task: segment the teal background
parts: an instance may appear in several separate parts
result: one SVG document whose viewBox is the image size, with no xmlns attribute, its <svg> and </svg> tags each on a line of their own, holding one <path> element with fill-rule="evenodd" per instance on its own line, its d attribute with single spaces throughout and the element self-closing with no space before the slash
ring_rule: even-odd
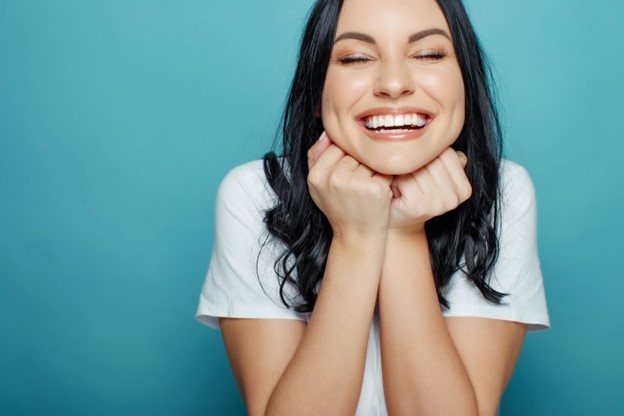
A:
<svg viewBox="0 0 624 416">
<path fill-rule="evenodd" d="M 170 1 L 0 0 L 0 415 L 243 415 L 244 410 L 218 333 L 194 321 L 195 307 L 212 248 L 214 195 L 220 179 L 234 165 L 259 157 L 271 147 L 294 63 L 299 34 L 311 1 Z M 472 19 L 494 63 L 507 135 L 507 155 L 527 167 L 534 181 L 539 202 L 539 245 L 553 329 L 529 336 L 502 404 L 502 415 L 617 415 L 623 406 L 624 336 L 622 250 L 624 199 L 622 194 L 624 33 L 624 3 L 615 1 L 528 0 L 522 1 L 474 0 L 467 2 Z"/>
</svg>

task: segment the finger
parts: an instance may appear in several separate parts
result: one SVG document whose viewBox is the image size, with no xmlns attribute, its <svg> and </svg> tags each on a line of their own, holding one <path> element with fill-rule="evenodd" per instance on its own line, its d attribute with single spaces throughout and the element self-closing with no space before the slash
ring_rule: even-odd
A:
<svg viewBox="0 0 624 416">
<path fill-rule="evenodd" d="M 315 144 L 311 147 L 311 154 L 314 160 L 318 160 L 318 159 L 323 152 L 325 150 L 333 143 L 325 131 L 323 132 Z"/>
<path fill-rule="evenodd" d="M 362 163 L 358 163 L 358 165 L 354 170 L 354 174 L 359 176 L 366 177 L 372 177 L 374 176 L 376 172 L 368 167 L 368 166 Z"/>
<path fill-rule="evenodd" d="M 357 170 L 357 168 L 362 165 L 355 159 L 349 155 L 345 154 L 345 156 L 340 159 L 337 163 L 336 166 L 336 170 L 343 170 L 351 173 Z"/>
<path fill-rule="evenodd" d="M 344 151 L 336 145 L 332 143 L 321 153 L 316 161 L 314 158 L 308 158 L 308 162 L 309 166 L 312 165 L 316 169 L 325 170 L 333 166 L 341 160 L 345 155 Z"/>
<path fill-rule="evenodd" d="M 448 147 L 439 157 L 446 167 L 449 173 L 454 180 L 465 176 L 464 168 L 466 164 L 463 164 L 461 159 L 465 157 L 465 162 L 467 165 L 467 159 L 464 153 L 459 151 L 456 151 Z"/>
<path fill-rule="evenodd" d="M 467 164 L 467 156 L 461 151 L 457 151 L 456 153 L 458 157 L 463 168 L 465 168 Z"/>
<path fill-rule="evenodd" d="M 312 157 L 308 157 L 308 164 L 309 168 L 307 178 L 308 185 L 313 188 L 317 188 L 325 186 L 331 174 L 335 169 L 335 165 L 344 157 L 345 153 L 337 146 L 331 143 L 323 152 L 316 162 Z"/>
<path fill-rule="evenodd" d="M 466 200 L 472 194 L 472 189 L 468 178 L 464 169 L 467 163 L 467 159 L 463 152 L 457 152 L 449 148 L 450 151 L 446 151 L 440 155 L 440 159 L 446 167 L 450 175 L 458 190 L 458 192 L 462 201 Z M 461 158 L 466 158 L 466 163 L 462 165 Z"/>
<path fill-rule="evenodd" d="M 411 174 L 417 183 L 421 190 L 423 194 L 428 195 L 432 195 L 436 187 L 432 177 L 429 171 L 424 167 Z"/>
<path fill-rule="evenodd" d="M 391 186 L 393 179 L 394 178 L 390 175 L 381 174 L 368 167 L 368 166 L 362 163 L 358 162 L 358 166 L 352 171 L 353 176 L 361 179 L 366 181 L 370 181 L 373 183 L 379 183 L 381 186 L 386 187 L 391 190 L 394 195 L 395 193 Z M 397 193 L 400 195 L 400 192 Z"/>
<path fill-rule="evenodd" d="M 309 170 L 314 165 L 320 156 L 332 143 L 325 131 L 324 130 L 319 138 L 315 143 L 308 151 L 308 164 Z"/>
<path fill-rule="evenodd" d="M 449 189 L 455 191 L 455 184 L 450 174 L 441 159 L 438 157 L 424 167 L 429 173 L 435 186 L 439 191 L 443 191 Z"/>
<path fill-rule="evenodd" d="M 374 171 L 373 170 L 369 168 L 370 172 L 372 172 L 372 177 L 377 178 L 385 183 L 389 185 L 393 183 L 395 177 L 392 175 L 384 174 Z"/>
<path fill-rule="evenodd" d="M 419 182 L 415 177 L 417 173 L 412 173 L 403 175 L 395 176 L 392 182 L 392 185 L 396 186 L 401 196 L 400 197 L 404 199 L 420 199 L 424 196 L 424 192 Z"/>
<path fill-rule="evenodd" d="M 440 158 L 438 157 L 426 166 L 426 168 L 430 174 L 437 189 L 437 199 L 442 202 L 444 209 L 453 209 L 462 202 L 460 189 L 451 176 L 450 173 Z"/>
</svg>

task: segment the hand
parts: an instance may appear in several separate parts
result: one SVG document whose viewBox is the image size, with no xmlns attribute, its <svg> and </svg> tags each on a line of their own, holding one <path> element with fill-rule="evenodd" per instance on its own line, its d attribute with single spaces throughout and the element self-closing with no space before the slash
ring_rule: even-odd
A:
<svg viewBox="0 0 624 416">
<path fill-rule="evenodd" d="M 472 193 L 472 189 L 464 170 L 467 160 L 464 153 L 447 148 L 440 155 L 423 167 L 410 174 L 395 176 L 392 184 L 393 198 L 391 206 L 390 223 L 390 230 L 411 233 L 424 232 L 424 225 L 427 220 L 445 213 L 454 209 L 469 198 Z"/>
<path fill-rule="evenodd" d="M 359 235 L 370 232 L 386 234 L 390 216 L 390 206 L 392 199 L 392 193 L 390 186 L 393 177 L 376 173 L 347 154 L 332 142 L 325 132 L 320 139 L 308 150 L 308 187 L 313 200 L 329 220 L 335 235 L 354 234 Z"/>
</svg>

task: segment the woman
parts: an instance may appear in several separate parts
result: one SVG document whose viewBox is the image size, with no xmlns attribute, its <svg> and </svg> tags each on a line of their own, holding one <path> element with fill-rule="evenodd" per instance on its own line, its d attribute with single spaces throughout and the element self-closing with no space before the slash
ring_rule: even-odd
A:
<svg viewBox="0 0 624 416">
<path fill-rule="evenodd" d="M 197 315 L 203 323 L 220 328 L 236 380 L 251 415 L 350 415 L 494 415 L 514 367 L 526 332 L 549 327 L 549 323 L 536 245 L 534 190 L 525 169 L 500 157 L 499 125 L 488 87 L 487 70 L 474 32 L 460 0 L 318 0 L 314 6 L 306 28 L 284 120 L 284 150 L 281 158 L 271 154 L 232 170 L 222 182 L 217 200 L 215 246 Z"/>
</svg>

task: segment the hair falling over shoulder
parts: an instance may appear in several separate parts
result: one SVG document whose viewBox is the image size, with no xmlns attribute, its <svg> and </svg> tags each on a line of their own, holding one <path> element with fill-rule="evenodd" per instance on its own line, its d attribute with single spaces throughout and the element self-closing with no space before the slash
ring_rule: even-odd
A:
<svg viewBox="0 0 624 416">
<path fill-rule="evenodd" d="M 275 270 L 280 280 L 280 296 L 286 306 L 298 312 L 312 312 L 316 301 L 318 285 L 323 277 L 333 230 L 328 221 L 312 200 L 307 187 L 307 151 L 323 131 L 323 126 L 318 114 L 326 72 L 331 54 L 338 19 L 343 2 L 339 0 L 318 0 L 312 9 L 303 35 L 295 74 L 292 81 L 282 123 L 282 153 L 280 157 L 271 151 L 264 156 L 265 175 L 277 198 L 276 205 L 265 212 L 264 219 L 268 233 L 265 244 L 274 239 L 286 247 L 274 264 Z M 472 197 L 452 211 L 428 221 L 425 227 L 430 249 L 431 263 L 440 304 L 448 309 L 449 305 L 443 294 L 443 290 L 455 272 L 461 269 L 488 301 L 500 305 L 505 294 L 492 289 L 488 283 L 488 277 L 498 257 L 499 167 L 502 155 L 502 134 L 494 99 L 491 73 L 484 53 L 461 0 L 438 0 L 438 4 L 447 20 L 464 82 L 466 115 L 463 128 L 452 148 L 465 152 L 469 162 L 465 169 L 473 190 Z M 295 303 L 285 295 L 286 285 L 294 286 L 300 299 Z"/>
</svg>

